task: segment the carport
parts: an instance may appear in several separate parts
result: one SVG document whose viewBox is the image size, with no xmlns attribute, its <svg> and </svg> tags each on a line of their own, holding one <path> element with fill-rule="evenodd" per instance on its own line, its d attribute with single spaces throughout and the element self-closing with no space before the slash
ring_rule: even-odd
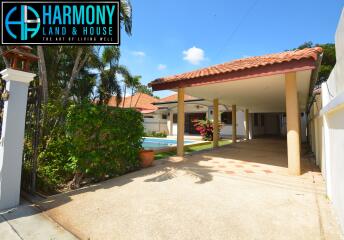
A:
<svg viewBox="0 0 344 240">
<path fill-rule="evenodd" d="M 178 121 L 177 144 L 177 152 L 178 156 L 184 156 L 184 124 L 185 120 L 184 111 L 184 95 L 186 94 L 213 102 L 214 110 L 214 137 L 213 144 L 215 149 L 218 145 L 218 134 L 219 130 L 218 125 L 219 120 L 218 113 L 219 104 L 230 106 L 232 110 L 232 139 L 234 143 L 237 141 L 236 130 L 236 110 L 241 109 L 245 111 L 245 127 L 246 139 L 249 139 L 249 113 L 286 113 L 287 129 L 288 170 L 291 175 L 300 175 L 300 113 L 306 111 L 316 80 L 318 70 L 320 66 L 322 54 L 322 48 L 316 48 L 310 48 L 241 59 L 189 72 L 161 78 L 154 80 L 150 84 L 154 91 L 163 90 L 172 90 L 178 92 Z"/>
</svg>

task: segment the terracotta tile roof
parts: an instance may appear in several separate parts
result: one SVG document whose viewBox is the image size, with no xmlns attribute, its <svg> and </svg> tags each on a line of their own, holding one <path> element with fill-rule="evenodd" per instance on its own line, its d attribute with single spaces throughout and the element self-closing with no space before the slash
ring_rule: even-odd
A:
<svg viewBox="0 0 344 240">
<path fill-rule="evenodd" d="M 123 99 L 119 105 L 119 107 L 130 108 L 134 108 L 143 113 L 146 113 L 153 112 L 158 109 L 157 107 L 152 104 L 158 100 L 158 99 L 149 95 L 141 93 L 138 93 L 133 96 L 126 97 L 125 100 Z M 116 97 L 111 97 L 108 104 L 110 106 L 116 106 Z M 124 101 L 124 105 L 123 107 L 123 103 Z"/>
<path fill-rule="evenodd" d="M 156 103 L 174 102 L 176 102 L 178 99 L 178 94 L 173 94 L 173 95 L 163 98 L 159 99 Z M 192 96 L 186 95 L 185 93 L 184 97 L 184 101 L 193 100 L 199 99 Z"/>
<path fill-rule="evenodd" d="M 311 59 L 315 61 L 318 59 L 318 55 L 322 52 L 322 48 L 318 47 L 313 48 L 308 48 L 300 50 L 290 51 L 253 57 L 245 58 L 232 61 L 189 72 L 184 73 L 157 79 L 151 82 L 150 85 L 157 85 L 163 83 L 175 82 L 179 81 L 211 76 L 243 70 L 282 63 L 290 62 L 294 60 Z"/>
</svg>

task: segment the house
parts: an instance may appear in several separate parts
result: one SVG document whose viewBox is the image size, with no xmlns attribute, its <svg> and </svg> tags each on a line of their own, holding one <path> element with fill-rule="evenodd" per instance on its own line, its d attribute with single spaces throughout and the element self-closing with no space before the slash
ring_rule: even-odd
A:
<svg viewBox="0 0 344 240">
<path fill-rule="evenodd" d="M 204 99 L 193 97 L 194 96 L 185 95 L 185 114 L 184 133 L 188 135 L 200 135 L 195 129 L 193 121 L 195 120 L 208 119 L 213 120 L 213 103 Z M 169 135 L 177 136 L 177 102 L 178 95 L 173 93 L 173 95 L 160 99 L 152 104 L 158 107 L 158 111 L 161 115 L 164 120 L 165 118 Z M 232 122 L 231 113 L 231 109 L 224 105 L 221 105 L 220 108 L 220 119 L 219 119 L 222 124 L 221 132 L 220 132 L 223 137 L 227 137 L 231 135 L 231 126 Z M 237 117 L 238 131 L 238 135 L 244 136 L 244 113 L 239 110 Z"/>
<path fill-rule="evenodd" d="M 280 158 L 281 164 L 287 164 L 290 175 L 301 175 L 301 159 L 305 162 L 306 158 L 301 156 L 301 141 L 307 142 L 315 156 L 315 163 L 319 166 L 326 181 L 326 188 L 327 194 L 333 205 L 341 226 L 344 231 L 344 188 L 342 175 L 344 170 L 344 163 L 343 159 L 344 151 L 344 22 L 344 10 L 336 33 L 336 53 L 337 63 L 328 80 L 322 84 L 321 89 L 317 88 L 317 75 L 320 68 L 323 52 L 319 47 L 290 51 L 240 59 L 188 72 L 156 79 L 149 84 L 154 91 L 165 90 L 172 90 L 178 92 L 172 101 L 177 110 L 177 139 L 177 156 L 184 157 L 184 128 L 188 123 L 187 111 L 188 107 L 183 103 L 188 100 L 187 94 L 195 97 L 190 101 L 211 102 L 214 121 L 218 122 L 222 111 L 221 106 L 227 106 L 232 112 L 232 140 L 236 144 L 238 128 L 234 123 L 238 120 L 236 109 L 244 109 L 244 131 L 246 139 L 259 136 L 269 138 L 273 135 L 285 140 L 285 148 L 288 156 L 285 163 L 282 152 Z M 214 148 L 218 147 L 218 138 L 214 137 L 213 144 Z M 275 146 L 271 145 L 271 150 L 276 151 Z M 219 132 L 219 128 L 214 128 L 215 133 Z M 164 105 L 158 101 L 154 105 Z M 248 140 L 245 146 L 252 142 Z"/>
<path fill-rule="evenodd" d="M 305 140 L 306 128 L 306 113 L 308 104 L 310 100 L 310 89 L 313 89 L 316 82 L 316 75 L 321 63 L 322 49 L 318 47 L 294 51 L 290 51 L 240 59 L 185 73 L 160 78 L 149 83 L 154 91 L 163 90 L 172 90 L 178 92 L 177 111 L 177 122 L 178 156 L 184 156 L 185 113 L 186 108 L 184 102 L 185 94 L 193 96 L 213 103 L 213 117 L 215 124 L 219 121 L 221 110 L 221 105 L 231 107 L 232 113 L 232 139 L 235 143 L 238 135 L 237 116 L 237 110 L 244 110 L 244 129 L 246 139 L 259 136 L 268 137 L 272 135 L 287 139 L 287 145 L 289 170 L 291 174 L 299 175 L 301 170 L 300 159 L 300 141 Z M 214 137 L 214 147 L 218 146 L 218 139 Z M 214 128 L 214 133 L 219 133 L 219 128 Z"/>
<path fill-rule="evenodd" d="M 154 97 L 147 94 L 141 93 L 137 93 L 133 96 L 130 96 L 123 98 L 121 102 L 119 103 L 118 107 L 125 108 L 134 108 L 146 116 L 149 116 L 153 114 L 158 108 L 152 104 L 158 100 L 158 99 Z M 117 106 L 117 104 L 116 97 L 112 96 L 114 97 L 111 97 L 108 103 L 109 106 L 113 106 L 113 107 Z"/>
<path fill-rule="evenodd" d="M 285 122 L 286 115 L 282 113 L 249 113 L 249 123 L 251 126 L 249 134 L 249 138 L 264 136 L 268 135 L 271 136 L 286 136 L 286 120 Z M 194 127 L 193 121 L 196 119 L 208 119 L 213 120 L 213 112 L 214 108 L 212 102 L 204 99 L 190 96 L 185 93 L 185 116 L 184 133 L 189 135 L 198 134 Z M 177 136 L 177 111 L 178 95 L 174 93 L 173 95 L 160 99 L 152 104 L 159 107 L 158 108 L 157 112 L 162 113 L 163 119 L 167 119 L 167 126 L 169 135 Z M 232 107 L 224 104 L 219 105 L 219 121 L 221 124 L 220 135 L 223 137 L 228 137 L 232 136 Z M 244 122 L 245 114 L 245 110 L 240 108 L 236 108 L 236 128 L 237 136 L 241 138 L 245 138 L 245 120 Z M 302 128 L 306 130 L 306 117 L 302 114 Z M 306 141 L 306 134 L 303 130 L 302 141 Z"/>
<path fill-rule="evenodd" d="M 151 96 L 143 93 L 136 93 L 135 95 L 124 98 L 119 105 L 119 107 L 130 108 L 134 108 L 143 114 L 144 122 L 145 132 L 163 132 L 171 136 L 177 136 L 177 94 L 176 94 L 160 99 Z M 193 121 L 197 119 L 213 119 L 213 109 L 212 102 L 186 95 L 185 98 L 185 135 L 200 135 L 195 129 Z M 221 117 L 220 120 L 222 124 L 221 136 L 226 137 L 230 136 L 232 128 L 231 127 L 231 109 L 226 106 L 220 106 Z M 244 136 L 244 112 L 238 110 L 237 117 L 238 136 Z M 109 101 L 109 106 L 116 106 L 116 98 L 112 97 Z M 262 124 L 257 122 L 259 127 Z"/>
<path fill-rule="evenodd" d="M 130 108 L 134 108 L 143 113 L 145 132 L 163 132 L 171 136 L 177 136 L 177 102 L 178 95 L 174 94 L 161 99 L 159 99 L 143 93 L 138 93 L 133 96 L 127 97 L 120 102 L 119 107 Z M 249 122 L 250 126 L 249 138 L 264 136 L 286 136 L 286 115 L 282 113 L 249 113 Z M 201 119 L 208 119 L 213 120 L 213 102 L 201 98 L 197 98 L 189 95 L 185 95 L 185 114 L 184 133 L 187 135 L 200 135 L 195 129 L 193 121 Z M 220 135 L 227 138 L 232 136 L 232 107 L 223 104 L 219 106 L 219 120 L 221 123 Z M 244 109 L 237 108 L 236 115 L 236 128 L 237 136 L 241 138 L 245 138 L 245 121 L 244 123 L 245 113 Z M 109 106 L 116 106 L 116 100 L 113 96 L 109 102 Z M 306 129 L 306 117 L 302 114 L 302 128 Z M 306 141 L 306 134 L 303 130 L 302 141 Z"/>
</svg>

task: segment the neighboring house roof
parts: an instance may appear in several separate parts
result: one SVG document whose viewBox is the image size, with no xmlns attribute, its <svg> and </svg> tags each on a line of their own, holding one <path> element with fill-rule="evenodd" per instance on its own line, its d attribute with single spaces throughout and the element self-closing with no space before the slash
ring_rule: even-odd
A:
<svg viewBox="0 0 344 240">
<path fill-rule="evenodd" d="M 155 104 L 164 103 L 170 103 L 177 102 L 178 100 L 178 94 L 173 94 L 173 95 L 163 98 L 162 98 L 155 102 Z M 191 101 L 202 100 L 204 99 L 199 99 L 192 96 L 190 96 L 185 94 L 184 97 L 184 101 Z"/>
<path fill-rule="evenodd" d="M 126 97 L 125 100 L 123 98 L 119 106 L 119 107 L 124 108 L 134 108 L 141 112 L 142 113 L 150 113 L 156 111 L 158 108 L 152 104 L 158 100 L 158 99 L 149 95 L 142 93 L 138 93 L 133 96 Z M 116 96 L 115 98 L 114 96 L 110 98 L 108 105 L 111 106 L 116 106 Z M 123 103 L 124 101 L 124 106 L 123 107 Z"/>
<path fill-rule="evenodd" d="M 232 61 L 189 72 L 161 78 L 152 81 L 149 85 L 153 87 L 153 90 L 157 90 L 170 89 L 182 86 L 190 86 L 201 83 L 208 82 L 240 79 L 250 75 L 262 75 L 270 73 L 282 72 L 288 69 L 315 69 L 315 63 L 322 52 L 322 48 L 318 47 L 314 48 L 308 48 L 300 50 L 290 51 L 254 57 L 245 58 Z M 272 68 L 272 66 L 278 66 L 278 68 Z M 227 74 L 225 79 L 222 75 Z M 259 68 L 260 71 L 256 70 Z"/>
</svg>

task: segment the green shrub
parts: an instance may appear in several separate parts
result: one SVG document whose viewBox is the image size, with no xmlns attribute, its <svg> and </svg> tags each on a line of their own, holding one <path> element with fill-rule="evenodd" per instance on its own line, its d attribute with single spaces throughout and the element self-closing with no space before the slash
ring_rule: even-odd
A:
<svg viewBox="0 0 344 240">
<path fill-rule="evenodd" d="M 41 118 L 40 127 L 41 125 L 40 132 L 41 137 L 39 142 L 38 151 L 39 152 L 37 162 L 37 181 L 36 183 L 39 190 L 46 192 L 52 192 L 72 179 L 74 174 L 73 165 L 70 153 L 70 139 L 67 137 L 64 119 L 67 113 L 68 107 L 63 107 L 60 101 L 51 101 L 42 107 L 42 112 L 44 116 L 44 122 Z M 32 139 L 33 133 L 31 133 L 32 129 L 26 129 L 24 154 L 25 154 L 25 159 L 33 159 L 33 152 Z M 29 178 L 26 181 L 30 181 L 30 175 L 32 170 L 31 161 L 23 161 L 23 177 Z"/>
<path fill-rule="evenodd" d="M 53 136 L 48 142 L 45 150 L 40 153 L 38 159 L 37 182 L 39 189 L 49 193 L 72 179 L 74 174 L 75 164 L 70 154 L 71 145 L 70 143 L 70 139 L 64 135 L 60 136 Z"/>
<path fill-rule="evenodd" d="M 39 148 L 37 175 L 37 185 L 39 189 L 48 192 L 52 192 L 67 184 L 73 182 L 77 176 L 86 177 L 94 181 L 98 181 L 110 177 L 121 175 L 139 168 L 139 163 L 138 154 L 141 147 L 144 132 L 142 115 L 138 112 L 134 110 L 95 105 L 90 103 L 81 103 L 68 106 L 64 108 L 56 102 L 51 102 L 43 108 L 46 119 L 42 129 L 44 135 Z M 32 148 L 29 140 L 26 144 L 26 155 L 32 155 Z"/>
<path fill-rule="evenodd" d="M 75 164 L 74 172 L 84 174 L 97 179 L 121 175 L 125 173 L 139 168 L 139 162 L 138 155 L 141 148 L 142 139 L 144 132 L 142 115 L 137 111 L 130 109 L 115 108 L 104 106 L 99 106 L 88 103 L 71 106 L 68 111 L 66 127 L 71 146 L 70 151 L 71 158 Z"/>
<path fill-rule="evenodd" d="M 154 132 L 149 132 L 144 134 L 145 137 L 154 137 L 161 138 L 165 138 L 167 137 L 167 133 L 165 132 L 158 132 L 152 131 Z"/>
</svg>

